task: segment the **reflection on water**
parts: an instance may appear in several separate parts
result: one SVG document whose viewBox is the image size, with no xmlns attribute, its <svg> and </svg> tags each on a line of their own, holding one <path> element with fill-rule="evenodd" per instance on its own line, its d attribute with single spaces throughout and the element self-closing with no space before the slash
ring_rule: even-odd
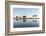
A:
<svg viewBox="0 0 46 36">
<path fill-rule="evenodd" d="M 24 19 L 21 21 L 26 22 L 26 19 Z M 22 20 L 20 19 L 16 19 L 17 22 L 19 20 L 20 21 Z"/>
<path fill-rule="evenodd" d="M 39 27 L 39 19 L 13 19 L 13 27 L 16 28 L 28 27 Z"/>
<path fill-rule="evenodd" d="M 23 22 L 26 22 L 26 19 L 23 19 Z"/>
<path fill-rule="evenodd" d="M 18 19 L 15 20 L 18 21 Z"/>
</svg>

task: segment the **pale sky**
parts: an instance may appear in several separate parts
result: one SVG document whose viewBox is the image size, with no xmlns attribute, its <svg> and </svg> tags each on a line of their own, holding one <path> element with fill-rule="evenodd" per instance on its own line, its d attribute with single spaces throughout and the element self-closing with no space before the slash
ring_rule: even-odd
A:
<svg viewBox="0 0 46 36">
<path fill-rule="evenodd" d="M 16 16 L 30 16 L 35 15 L 39 15 L 39 9 L 37 8 L 13 8 L 13 14 L 14 18 Z"/>
</svg>

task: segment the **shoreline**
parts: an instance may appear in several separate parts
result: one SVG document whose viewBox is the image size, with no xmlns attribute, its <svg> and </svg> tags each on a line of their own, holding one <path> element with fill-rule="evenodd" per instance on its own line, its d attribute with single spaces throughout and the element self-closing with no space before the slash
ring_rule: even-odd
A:
<svg viewBox="0 0 46 36">
<path fill-rule="evenodd" d="M 38 18 L 12 18 L 15 19 L 40 19 Z"/>
</svg>

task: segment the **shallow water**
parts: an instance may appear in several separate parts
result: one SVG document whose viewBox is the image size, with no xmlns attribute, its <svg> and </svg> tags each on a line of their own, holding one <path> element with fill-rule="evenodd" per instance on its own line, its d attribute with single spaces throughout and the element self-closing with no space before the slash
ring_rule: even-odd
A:
<svg viewBox="0 0 46 36">
<path fill-rule="evenodd" d="M 13 19 L 13 28 L 19 28 L 30 27 L 39 27 L 39 19 Z"/>
</svg>

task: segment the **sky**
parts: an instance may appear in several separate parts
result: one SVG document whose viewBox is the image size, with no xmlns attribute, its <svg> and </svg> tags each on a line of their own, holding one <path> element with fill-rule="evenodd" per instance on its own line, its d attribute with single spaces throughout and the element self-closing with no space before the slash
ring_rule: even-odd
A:
<svg viewBox="0 0 46 36">
<path fill-rule="evenodd" d="M 16 16 L 30 16 L 35 15 L 39 15 L 39 9 L 37 8 L 13 8 L 13 14 L 14 18 Z"/>
</svg>

